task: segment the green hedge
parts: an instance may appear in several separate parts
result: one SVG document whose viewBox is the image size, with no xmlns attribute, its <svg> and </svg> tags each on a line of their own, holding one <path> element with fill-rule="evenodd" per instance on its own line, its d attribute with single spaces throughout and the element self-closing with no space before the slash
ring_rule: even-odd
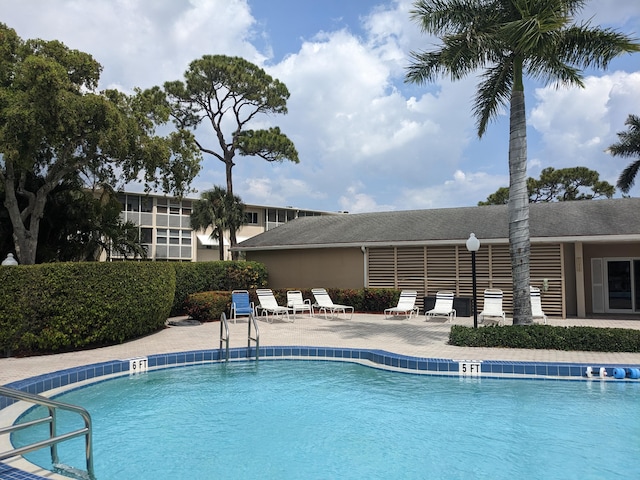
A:
<svg viewBox="0 0 640 480">
<path fill-rule="evenodd" d="M 185 313 L 194 319 L 203 322 L 209 322 L 219 320 L 222 313 L 225 312 L 228 319 L 230 314 L 231 298 L 231 291 L 214 291 L 197 293 L 188 296 L 185 302 Z"/>
<path fill-rule="evenodd" d="M 487 326 L 477 329 L 456 325 L 452 326 L 449 339 L 449 344 L 457 346 L 540 349 L 546 349 L 572 351 L 627 352 L 640 353 L 640 330 L 576 326 L 568 327 L 535 324 L 527 326 Z"/>
<path fill-rule="evenodd" d="M 0 354 L 16 354 L 51 353 L 119 343 L 156 331 L 163 328 L 173 303 L 176 281 L 172 264 L 151 262 L 119 262 L 115 263 L 58 263 L 27 266 L 0 267 Z"/>
<path fill-rule="evenodd" d="M 396 305 L 400 294 L 400 290 L 386 289 L 362 289 L 358 290 L 348 289 L 326 289 L 334 303 L 354 306 L 354 310 L 358 312 L 381 312 L 388 307 Z M 230 317 L 231 291 L 213 291 L 195 293 L 188 296 L 184 302 L 184 313 L 199 321 L 216 321 L 220 319 L 221 312 L 225 312 L 228 318 Z M 310 299 L 313 304 L 314 298 L 310 289 L 285 288 L 287 289 L 271 289 L 279 305 L 283 306 L 287 305 L 287 291 L 294 290 L 300 290 L 304 299 Z M 250 299 L 256 306 L 260 305 L 254 288 L 249 290 Z"/>
<path fill-rule="evenodd" d="M 351 289 L 325 288 L 334 303 L 353 306 L 355 312 L 368 312 L 375 313 L 382 312 L 386 309 L 397 304 L 401 290 L 378 288 Z M 315 304 L 311 289 L 303 289 L 293 288 L 273 289 L 273 293 L 279 305 L 287 305 L 287 291 L 294 290 L 300 290 L 304 299 L 309 299 Z M 250 297 L 256 306 L 259 304 L 255 291 L 250 291 Z"/>
<path fill-rule="evenodd" d="M 263 264 L 256 262 L 215 261 L 213 262 L 173 263 L 176 279 L 176 289 L 174 301 L 171 311 L 171 316 L 186 314 L 185 303 L 188 296 L 192 294 L 210 291 L 230 291 L 236 289 L 250 290 L 267 286 L 267 270 Z"/>
</svg>

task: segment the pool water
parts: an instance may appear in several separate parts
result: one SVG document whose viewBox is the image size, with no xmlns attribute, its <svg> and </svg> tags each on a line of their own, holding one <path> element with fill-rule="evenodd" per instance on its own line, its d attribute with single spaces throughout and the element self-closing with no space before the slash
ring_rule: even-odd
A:
<svg viewBox="0 0 640 480">
<path fill-rule="evenodd" d="M 627 382 L 470 379 L 402 374 L 343 362 L 265 361 L 205 365 L 169 369 L 114 379 L 69 392 L 56 399 L 88 408 L 93 418 L 95 471 L 98 480 L 249 478 L 274 479 L 427 479 L 540 479 L 544 478 L 581 479 L 640 478 L 640 384 Z M 60 461 L 84 469 L 83 440 L 78 439 L 59 446 Z M 49 451 L 44 450 L 26 456 L 35 463 L 50 468 Z M 65 423 L 79 429 L 80 423 L 61 414 L 58 432 L 63 432 Z M 33 438 L 13 435 L 16 445 Z"/>
</svg>

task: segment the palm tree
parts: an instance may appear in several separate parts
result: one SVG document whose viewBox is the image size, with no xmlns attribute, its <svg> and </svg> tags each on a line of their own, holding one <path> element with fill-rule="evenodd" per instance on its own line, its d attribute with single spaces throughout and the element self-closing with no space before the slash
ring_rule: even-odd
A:
<svg viewBox="0 0 640 480">
<path fill-rule="evenodd" d="M 219 250 L 220 260 L 224 260 L 224 232 L 232 227 L 236 230 L 245 223 L 244 207 L 239 196 L 229 195 L 225 189 L 216 185 L 214 189 L 203 192 L 200 200 L 194 203 L 191 218 L 191 225 L 194 230 L 205 230 L 210 227 L 213 229 L 210 238 L 219 241 Z"/>
<path fill-rule="evenodd" d="M 524 77 L 528 76 L 543 82 L 583 86 L 581 69 L 588 67 L 606 68 L 611 60 L 622 53 L 640 51 L 640 46 L 628 37 L 609 29 L 593 28 L 587 23 L 574 25 L 571 18 L 586 4 L 585 0 L 419 0 L 414 3 L 412 18 L 418 22 L 424 32 L 438 36 L 442 42 L 437 50 L 411 53 L 412 60 L 407 73 L 407 81 L 420 84 L 433 81 L 441 75 L 447 74 L 456 81 L 479 69 L 484 69 L 475 97 L 473 112 L 477 120 L 478 136 L 482 137 L 490 120 L 496 117 L 501 107 L 509 104 L 510 114 L 509 161 L 510 182 L 508 210 L 509 214 L 509 237 L 513 284 L 514 324 L 532 324 L 529 287 L 529 257 L 530 253 L 529 210 L 526 167 L 527 157 Z"/>
<path fill-rule="evenodd" d="M 627 166 L 620 175 L 617 182 L 617 187 L 624 193 L 628 193 L 630 189 L 634 184 L 637 173 L 640 168 L 640 117 L 630 114 L 624 124 L 628 126 L 628 131 L 617 133 L 620 141 L 610 146 L 608 150 L 611 155 L 627 158 L 634 157 L 637 159 Z"/>
</svg>

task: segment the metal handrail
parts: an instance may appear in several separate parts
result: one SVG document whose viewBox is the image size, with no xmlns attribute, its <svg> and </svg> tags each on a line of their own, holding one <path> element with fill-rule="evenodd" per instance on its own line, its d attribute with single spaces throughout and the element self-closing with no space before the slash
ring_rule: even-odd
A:
<svg viewBox="0 0 640 480">
<path fill-rule="evenodd" d="M 223 311 L 220 318 L 220 340 L 219 349 L 222 353 L 222 347 L 223 341 L 226 342 L 226 351 L 225 360 L 228 361 L 229 359 L 229 327 L 226 315 Z"/>
<path fill-rule="evenodd" d="M 45 397 L 6 387 L 0 385 L 0 395 L 17 400 L 47 407 L 50 416 L 39 419 L 7 427 L 0 428 L 0 434 L 6 434 L 44 423 L 50 423 L 49 439 L 33 443 L 25 446 L 0 453 L 0 461 L 5 459 L 24 454 L 46 447 L 50 447 L 52 462 L 55 468 L 67 469 L 70 468 L 59 464 L 57 449 L 58 443 L 81 436 L 85 436 L 86 478 L 95 479 L 93 462 L 92 443 L 92 426 L 91 417 L 87 410 L 79 406 L 56 401 Z M 59 435 L 56 431 L 56 415 L 57 409 L 69 411 L 80 415 L 84 422 L 84 428 Z"/>
<path fill-rule="evenodd" d="M 250 355 L 251 345 L 251 340 L 255 341 L 256 347 L 256 360 L 259 360 L 259 329 L 257 321 L 253 312 L 249 315 L 248 328 L 248 338 L 247 357 L 251 356 Z M 255 329 L 255 337 L 252 337 L 252 324 Z"/>
</svg>

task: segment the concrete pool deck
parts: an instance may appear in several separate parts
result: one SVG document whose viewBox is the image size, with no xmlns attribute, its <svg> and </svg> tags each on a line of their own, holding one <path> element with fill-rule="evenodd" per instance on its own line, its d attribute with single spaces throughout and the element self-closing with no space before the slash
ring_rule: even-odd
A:
<svg viewBox="0 0 640 480">
<path fill-rule="evenodd" d="M 292 324 L 276 318 L 273 323 L 259 321 L 260 347 L 275 346 L 297 346 L 375 349 L 408 356 L 431 358 L 477 360 L 494 360 L 526 362 L 579 363 L 640 365 L 640 353 L 617 353 L 516 349 L 480 348 L 464 348 L 447 345 L 450 325 L 444 318 L 425 320 L 424 315 L 408 319 L 400 317 L 386 319 L 382 314 L 354 314 L 352 319 L 340 317 L 326 319 L 322 316 L 311 317 L 299 313 Z M 181 325 L 180 319 L 173 319 L 179 324 L 142 338 L 118 345 L 76 352 L 20 358 L 0 358 L 0 385 L 51 372 L 100 362 L 166 353 L 219 348 L 220 323 L 216 322 L 197 325 Z M 617 328 L 640 329 L 640 319 L 548 319 L 551 325 L 572 326 L 576 325 Z M 247 319 L 242 317 L 236 324 L 230 322 L 230 348 L 246 347 L 248 330 Z M 473 326 L 473 317 L 458 317 L 452 324 Z"/>
</svg>

